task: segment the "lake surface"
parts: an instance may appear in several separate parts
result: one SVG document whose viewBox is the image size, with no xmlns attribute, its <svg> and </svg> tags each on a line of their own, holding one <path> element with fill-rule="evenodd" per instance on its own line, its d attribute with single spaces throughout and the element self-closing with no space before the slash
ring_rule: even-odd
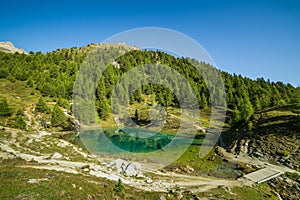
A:
<svg viewBox="0 0 300 200">
<path fill-rule="evenodd" d="M 157 151 L 164 151 L 184 147 L 191 144 L 195 138 L 189 137 L 179 136 L 174 134 L 157 132 L 152 131 L 144 129 L 132 128 L 127 128 L 125 129 L 114 129 L 94 130 L 82 132 L 79 136 L 85 147 L 90 151 L 94 153 L 122 153 L 126 152 L 141 153 L 147 153 Z"/>
</svg>

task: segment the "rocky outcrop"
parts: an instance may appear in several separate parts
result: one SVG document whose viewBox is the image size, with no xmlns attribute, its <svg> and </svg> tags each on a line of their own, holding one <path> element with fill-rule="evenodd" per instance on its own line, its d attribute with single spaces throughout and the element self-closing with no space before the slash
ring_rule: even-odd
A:
<svg viewBox="0 0 300 200">
<path fill-rule="evenodd" d="M 143 175 L 141 171 L 141 165 L 137 163 L 130 163 L 126 161 L 121 159 L 117 159 L 117 160 L 111 162 L 108 167 L 109 167 L 116 170 L 119 173 L 123 173 L 127 176 L 129 177 L 133 176 L 138 177 L 143 177 Z"/>
<path fill-rule="evenodd" d="M 6 42 L 0 42 L 0 51 L 8 53 L 14 53 L 19 52 L 17 53 L 29 54 L 26 52 L 22 49 L 17 48 L 14 46 L 12 42 L 8 41 Z"/>
</svg>

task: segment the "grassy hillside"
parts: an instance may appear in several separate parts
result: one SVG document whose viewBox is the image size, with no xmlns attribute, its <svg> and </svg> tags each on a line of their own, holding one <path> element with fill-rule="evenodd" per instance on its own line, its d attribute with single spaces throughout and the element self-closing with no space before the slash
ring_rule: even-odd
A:
<svg viewBox="0 0 300 200">
<path fill-rule="evenodd" d="M 227 145 L 233 152 L 238 153 L 247 154 L 269 160 L 275 163 L 280 163 L 299 170 L 300 150 L 299 152 L 300 134 L 300 118 L 299 111 L 300 105 L 298 104 L 279 106 L 267 109 L 254 115 L 251 123 L 251 127 L 241 124 L 241 125 L 232 127 L 222 134 L 223 141 L 227 142 Z"/>
</svg>

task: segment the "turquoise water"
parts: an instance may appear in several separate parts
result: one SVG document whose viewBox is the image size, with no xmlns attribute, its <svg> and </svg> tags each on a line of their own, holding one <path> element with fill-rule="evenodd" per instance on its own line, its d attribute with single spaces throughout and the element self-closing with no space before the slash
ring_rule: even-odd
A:
<svg viewBox="0 0 300 200">
<path fill-rule="evenodd" d="M 80 134 L 80 139 L 88 150 L 94 153 L 114 153 L 123 152 L 146 153 L 160 150 L 164 151 L 166 149 L 175 149 L 180 147 L 186 145 L 190 144 L 194 139 L 190 137 L 179 137 L 174 134 L 156 132 L 144 129 L 130 129 L 113 129 L 97 130 L 87 131 Z"/>
</svg>

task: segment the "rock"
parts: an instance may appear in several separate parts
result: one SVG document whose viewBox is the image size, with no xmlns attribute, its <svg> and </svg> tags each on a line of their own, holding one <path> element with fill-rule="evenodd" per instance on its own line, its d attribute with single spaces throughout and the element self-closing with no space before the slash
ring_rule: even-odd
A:
<svg viewBox="0 0 300 200">
<path fill-rule="evenodd" d="M 2 51 L 8 53 L 13 53 L 17 52 L 20 53 L 29 54 L 26 52 L 22 49 L 16 48 L 13 44 L 12 42 L 8 41 L 6 42 L 0 42 L 0 51 Z"/>
<path fill-rule="evenodd" d="M 54 159 L 59 159 L 63 157 L 60 153 L 56 152 L 55 152 L 51 158 Z"/>
<path fill-rule="evenodd" d="M 99 163 L 103 166 L 107 166 L 109 165 L 105 162 L 104 162 Z"/>
<path fill-rule="evenodd" d="M 124 160 L 120 159 L 118 159 L 113 161 L 109 164 L 108 168 L 109 167 L 116 169 L 118 173 L 119 173 L 126 169 L 126 168 L 128 164 L 128 162 Z"/>
<path fill-rule="evenodd" d="M 93 165 L 95 166 L 91 166 L 90 169 L 96 171 L 100 171 L 101 169 L 101 167 L 97 165 Z"/>
<path fill-rule="evenodd" d="M 135 176 L 142 175 L 141 170 L 140 172 L 141 166 L 139 164 L 133 163 L 129 163 L 124 171 L 126 176 Z"/>
<path fill-rule="evenodd" d="M 252 155 L 257 158 L 263 158 L 263 155 L 261 153 L 257 152 L 253 152 L 253 154 Z"/>
<path fill-rule="evenodd" d="M 149 184 L 154 182 L 153 181 L 153 180 L 149 178 L 148 178 L 144 181 Z"/>
<path fill-rule="evenodd" d="M 166 200 L 166 199 L 164 195 L 160 195 L 159 200 Z"/>
<path fill-rule="evenodd" d="M 38 183 L 38 180 L 36 179 L 30 179 L 26 182 L 29 183 Z"/>
<path fill-rule="evenodd" d="M 179 199 L 183 198 L 183 196 L 181 192 L 177 191 L 176 192 L 175 190 L 174 195 L 175 198 L 181 200 Z"/>
<path fill-rule="evenodd" d="M 210 161 L 214 161 L 215 159 L 215 155 L 212 155 L 209 159 Z"/>
<path fill-rule="evenodd" d="M 131 184 L 131 182 L 120 177 L 120 176 L 113 174 L 108 174 L 98 171 L 96 171 L 90 170 L 89 174 L 97 177 L 105 178 L 109 180 L 118 181 L 120 178 L 124 184 Z"/>
<path fill-rule="evenodd" d="M 145 178 L 145 176 L 141 173 L 139 174 L 138 175 L 137 173 L 136 178 Z"/>
<path fill-rule="evenodd" d="M 193 191 L 189 190 L 185 190 L 183 193 L 187 195 L 189 195 L 193 194 Z"/>
<path fill-rule="evenodd" d="M 194 168 L 190 167 L 188 167 L 188 169 L 190 172 L 194 172 L 195 171 Z"/>
<path fill-rule="evenodd" d="M 30 179 L 26 182 L 29 183 L 39 183 L 41 181 L 45 181 L 49 179 L 47 178 L 42 178 L 40 179 Z"/>
<path fill-rule="evenodd" d="M 143 176 L 141 170 L 141 166 L 137 163 L 129 163 L 126 161 L 121 159 L 117 159 L 117 160 L 111 162 L 108 166 L 109 167 L 114 169 L 119 173 L 124 172 L 126 176 L 139 176 L 139 177 Z"/>
</svg>

